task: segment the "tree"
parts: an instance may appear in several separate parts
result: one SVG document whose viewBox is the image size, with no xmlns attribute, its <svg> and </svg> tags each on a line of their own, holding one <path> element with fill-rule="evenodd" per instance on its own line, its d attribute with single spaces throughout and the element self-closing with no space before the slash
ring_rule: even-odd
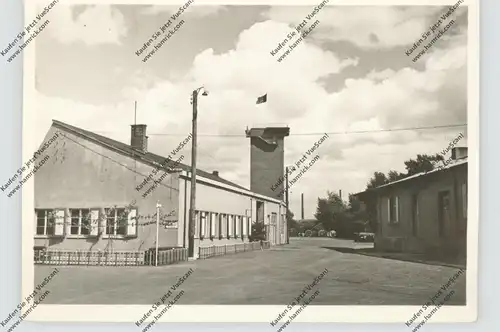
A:
<svg viewBox="0 0 500 332">
<path fill-rule="evenodd" d="M 375 188 L 377 187 L 385 184 L 388 183 L 388 180 L 385 174 L 381 172 L 374 172 L 374 174 L 367 184 L 367 189 L 371 188 Z"/>
<path fill-rule="evenodd" d="M 443 156 L 439 154 L 432 155 L 418 154 L 416 159 L 410 159 L 404 162 L 407 172 L 406 176 L 410 176 L 418 173 L 430 171 L 434 169 L 436 164 L 440 161 L 444 160 Z"/>
<path fill-rule="evenodd" d="M 251 234 L 249 237 L 250 242 L 261 241 L 265 241 L 266 239 L 266 233 L 265 226 L 263 222 L 257 222 L 252 224 L 252 227 Z"/>
<path fill-rule="evenodd" d="M 398 172 L 394 170 L 392 170 L 388 172 L 387 177 L 388 183 L 396 181 L 408 176 L 403 173 Z"/>
<path fill-rule="evenodd" d="M 362 204 L 358 197 L 354 195 L 350 194 L 349 194 L 348 198 L 349 202 L 348 208 L 350 212 L 354 214 L 357 213 L 362 210 Z"/>
<path fill-rule="evenodd" d="M 375 188 L 385 184 L 399 180 L 410 176 L 416 174 L 433 170 L 440 161 L 444 160 L 443 156 L 439 154 L 432 155 L 418 154 L 415 159 L 410 159 L 404 162 L 407 174 L 398 172 L 394 170 L 388 171 L 387 176 L 382 172 L 374 172 L 374 174 L 367 184 L 367 189 Z M 375 232 L 377 229 L 376 214 L 377 216 L 376 203 L 375 199 L 367 199 L 365 202 L 367 216 L 371 230 Z"/>
<path fill-rule="evenodd" d="M 383 172 L 374 172 L 374 174 L 367 184 L 367 189 L 374 188 L 381 186 L 385 184 L 399 180 L 418 173 L 431 171 L 435 168 L 438 162 L 444 160 L 443 156 L 438 154 L 434 155 L 418 154 L 415 159 L 410 159 L 404 162 L 407 173 L 401 173 L 394 170 L 389 171 L 386 176 Z"/>
<path fill-rule="evenodd" d="M 317 212 L 315 213 L 315 217 L 323 226 L 326 231 L 335 230 L 338 223 L 346 209 L 346 205 L 339 196 L 338 194 L 331 192 L 327 192 L 327 198 L 318 198 Z"/>
</svg>

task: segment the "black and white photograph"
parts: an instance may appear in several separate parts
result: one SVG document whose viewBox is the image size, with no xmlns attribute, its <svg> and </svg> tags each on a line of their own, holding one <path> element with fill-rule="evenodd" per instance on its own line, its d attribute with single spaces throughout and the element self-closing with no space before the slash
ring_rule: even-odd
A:
<svg viewBox="0 0 500 332">
<path fill-rule="evenodd" d="M 477 314 L 478 170 L 478 85 L 477 1 L 452 0 L 440 4 L 372 1 L 354 2 L 327 0 L 266 3 L 194 1 L 127 3 L 113 2 L 83 3 L 46 0 L 26 2 L 26 28 L 2 48 L 2 61 L 24 61 L 23 166 L 1 179 L 2 196 L 23 198 L 23 302 L 14 311 L 35 320 L 55 319 L 68 309 L 75 321 L 128 321 L 145 332 L 161 321 L 261 321 L 277 332 L 298 321 L 398 321 L 407 330 L 423 330 L 426 321 L 474 321 Z M 73 308 L 107 308 L 97 316 L 81 318 Z M 16 324 L 16 318 L 2 319 L 2 326 Z"/>
</svg>

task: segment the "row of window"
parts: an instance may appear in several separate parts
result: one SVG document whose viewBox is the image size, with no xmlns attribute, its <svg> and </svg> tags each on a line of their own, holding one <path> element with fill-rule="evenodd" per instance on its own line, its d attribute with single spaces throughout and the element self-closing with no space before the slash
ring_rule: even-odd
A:
<svg viewBox="0 0 500 332">
<path fill-rule="evenodd" d="M 233 238 L 243 237 L 251 235 L 251 218 L 246 216 L 230 214 L 201 211 L 195 211 L 195 237 L 199 237 L 200 239 L 207 238 L 221 238 L 228 237 L 226 238 L 235 237 Z"/>
<path fill-rule="evenodd" d="M 110 236 L 137 236 L 136 209 L 114 208 L 105 208 L 102 215 L 100 209 L 69 209 L 69 214 L 67 217 L 64 209 L 35 209 L 36 219 L 36 235 L 47 236 L 53 235 L 56 236 L 62 236 L 66 234 L 74 236 L 98 236 L 100 229 L 103 234 Z M 65 228 L 66 224 L 69 227 Z"/>
<path fill-rule="evenodd" d="M 102 210 L 100 209 L 69 209 L 69 214 L 67 217 L 64 209 L 36 209 L 36 235 L 43 236 L 62 236 L 66 234 L 73 236 L 98 236 L 100 230 L 104 235 L 111 236 L 137 236 L 138 217 L 136 209 L 116 208 L 107 208 Z M 246 216 L 230 214 L 201 211 L 196 211 L 195 233 L 196 237 L 202 238 L 209 237 L 233 237 L 235 238 L 249 236 L 251 233 L 251 218 Z"/>
</svg>

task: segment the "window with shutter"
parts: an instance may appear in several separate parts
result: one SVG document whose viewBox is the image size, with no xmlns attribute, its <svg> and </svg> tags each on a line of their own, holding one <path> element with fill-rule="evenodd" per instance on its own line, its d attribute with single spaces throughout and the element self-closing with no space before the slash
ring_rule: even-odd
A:
<svg viewBox="0 0 500 332">
<path fill-rule="evenodd" d="M 36 227 L 35 231 L 35 235 L 41 236 L 45 236 L 64 235 L 64 210 L 39 209 L 35 209 Z M 60 212 L 59 215 L 56 215 L 57 211 L 62 211 L 62 218 Z M 58 233 L 56 235 L 56 227 L 58 227 L 57 230 Z M 59 220 L 57 219 L 59 216 Z"/>
<path fill-rule="evenodd" d="M 54 235 L 55 219 L 55 215 L 53 211 L 49 210 L 35 209 L 36 227 L 35 234 L 41 236 Z"/>
<path fill-rule="evenodd" d="M 70 235 L 75 236 L 85 236 L 90 235 L 91 226 L 91 222 L 90 209 L 70 209 Z"/>
<path fill-rule="evenodd" d="M 105 208 L 105 217 L 101 218 L 104 222 L 104 234 L 108 236 L 124 236 L 128 235 L 128 230 L 130 222 L 131 223 L 129 219 L 130 213 L 133 209 L 127 208 Z M 137 220 L 134 219 L 134 224 L 137 224 Z M 134 234 L 130 236 L 135 236 Z M 133 217 L 136 218 L 136 216 Z"/>
</svg>

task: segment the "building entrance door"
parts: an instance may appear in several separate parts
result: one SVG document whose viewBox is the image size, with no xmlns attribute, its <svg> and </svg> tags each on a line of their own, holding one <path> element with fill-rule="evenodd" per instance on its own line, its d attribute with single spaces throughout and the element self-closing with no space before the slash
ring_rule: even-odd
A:
<svg viewBox="0 0 500 332">
<path fill-rule="evenodd" d="M 275 245 L 276 241 L 276 229 L 275 225 L 271 225 L 270 228 L 270 239 L 271 245 Z"/>
<path fill-rule="evenodd" d="M 450 223 L 450 195 L 449 191 L 443 191 L 438 193 L 438 223 L 439 221 L 438 228 L 438 233 L 440 237 L 445 237 L 447 232 L 447 228 L 449 227 Z"/>
</svg>

